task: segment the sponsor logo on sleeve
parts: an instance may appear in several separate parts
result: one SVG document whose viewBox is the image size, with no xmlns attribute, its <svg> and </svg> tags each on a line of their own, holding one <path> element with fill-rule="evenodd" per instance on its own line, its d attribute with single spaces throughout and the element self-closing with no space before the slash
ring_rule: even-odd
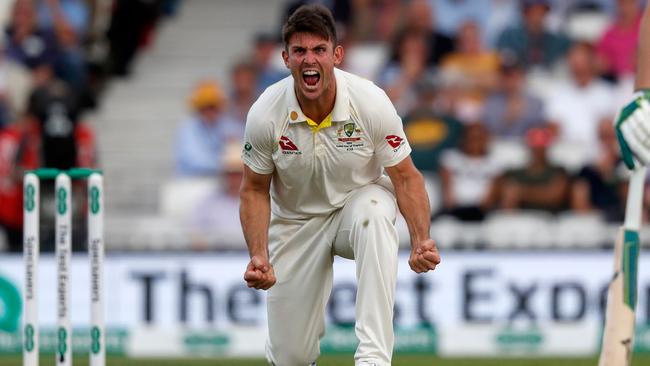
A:
<svg viewBox="0 0 650 366">
<path fill-rule="evenodd" d="M 246 142 L 243 147 L 242 154 L 243 157 L 250 157 L 250 153 L 252 149 L 252 145 L 248 142 Z"/>
<path fill-rule="evenodd" d="M 405 142 L 403 138 L 399 136 L 395 135 L 387 135 L 385 138 L 388 144 L 392 147 L 394 152 L 398 151 Z"/>
<path fill-rule="evenodd" d="M 283 154 L 288 155 L 299 155 L 303 153 L 298 149 L 298 148 L 288 137 L 284 136 L 283 135 L 280 139 L 279 143 L 280 149 L 281 149 Z"/>
</svg>

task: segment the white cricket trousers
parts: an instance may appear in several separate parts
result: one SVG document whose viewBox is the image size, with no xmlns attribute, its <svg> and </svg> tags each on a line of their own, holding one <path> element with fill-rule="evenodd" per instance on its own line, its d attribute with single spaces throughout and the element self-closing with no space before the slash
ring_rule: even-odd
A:
<svg viewBox="0 0 650 366">
<path fill-rule="evenodd" d="M 344 207 L 327 216 L 317 217 L 306 220 L 290 220 L 272 217 L 269 238 L 269 255 L 278 281 L 267 293 L 269 335 L 266 346 L 267 360 L 275 366 L 308 366 L 319 357 L 319 340 L 325 333 L 324 314 L 332 286 L 332 267 L 334 254 L 355 260 L 358 283 L 355 310 L 355 333 L 360 342 L 355 355 L 355 366 L 367 363 L 379 366 L 390 366 L 394 341 L 392 322 L 397 271 L 398 236 L 394 225 L 398 208 L 393 193 L 378 185 L 372 184 L 358 189 L 348 200 Z"/>
</svg>

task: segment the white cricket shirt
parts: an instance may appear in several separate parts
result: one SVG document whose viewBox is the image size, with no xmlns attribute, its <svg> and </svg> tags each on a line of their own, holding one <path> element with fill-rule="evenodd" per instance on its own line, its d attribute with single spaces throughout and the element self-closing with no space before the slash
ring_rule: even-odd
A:
<svg viewBox="0 0 650 366">
<path fill-rule="evenodd" d="M 384 91 L 369 81 L 335 68 L 336 85 L 336 100 L 331 114 L 332 126 L 313 132 L 300 108 L 295 94 L 293 76 L 288 77 L 267 88 L 250 109 L 247 119 L 242 156 L 244 163 L 257 174 L 273 174 L 271 186 L 272 214 L 289 219 L 309 218 L 315 215 L 327 215 L 343 206 L 350 195 L 355 189 L 371 183 L 376 183 L 393 190 L 392 184 L 382 168 L 396 165 L 409 155 L 411 150 L 404 133 L 401 120 Z"/>
</svg>

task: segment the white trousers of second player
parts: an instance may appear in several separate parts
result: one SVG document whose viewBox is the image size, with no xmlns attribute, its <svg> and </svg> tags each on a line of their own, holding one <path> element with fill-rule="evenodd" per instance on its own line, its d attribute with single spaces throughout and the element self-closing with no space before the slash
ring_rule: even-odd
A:
<svg viewBox="0 0 650 366">
<path fill-rule="evenodd" d="M 267 292 L 269 336 L 267 343 L 267 359 L 276 366 L 307 366 L 316 360 L 319 354 L 319 341 L 325 331 L 324 312 L 332 287 L 332 267 L 334 254 L 356 261 L 357 292 L 355 310 L 355 333 L 360 342 L 355 355 L 355 366 L 365 362 L 379 366 L 389 366 L 391 362 L 394 339 L 392 322 L 397 271 L 398 237 L 394 224 L 398 207 L 393 194 L 377 184 L 360 188 L 348 200 L 344 207 L 328 216 L 316 217 L 306 220 L 290 220 L 274 217 L 271 222 L 269 245 L 270 258 L 278 282 Z"/>
</svg>

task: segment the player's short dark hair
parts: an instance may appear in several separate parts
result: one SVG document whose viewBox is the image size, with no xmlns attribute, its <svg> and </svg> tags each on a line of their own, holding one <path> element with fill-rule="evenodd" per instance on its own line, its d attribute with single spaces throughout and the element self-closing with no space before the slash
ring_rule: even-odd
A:
<svg viewBox="0 0 650 366">
<path fill-rule="evenodd" d="M 282 38 L 286 48 L 290 39 L 295 33 L 311 33 L 322 37 L 327 40 L 332 41 L 333 45 L 337 46 L 337 37 L 335 23 L 332 15 L 329 9 L 321 5 L 316 4 L 300 6 L 288 19 L 284 25 L 282 31 Z"/>
</svg>

